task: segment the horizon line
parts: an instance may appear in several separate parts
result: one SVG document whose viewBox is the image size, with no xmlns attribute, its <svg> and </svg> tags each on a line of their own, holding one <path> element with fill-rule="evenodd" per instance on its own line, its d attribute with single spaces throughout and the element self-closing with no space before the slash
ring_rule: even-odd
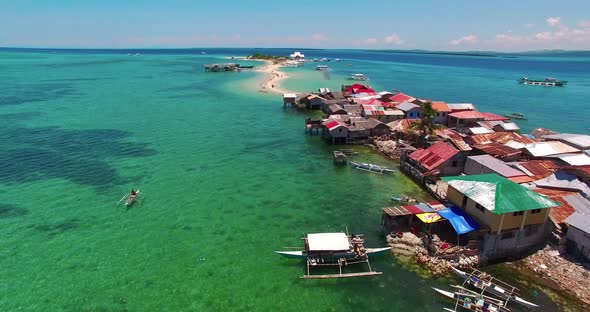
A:
<svg viewBox="0 0 590 312">
<path fill-rule="evenodd" d="M 383 51 L 406 52 L 415 52 L 419 51 L 424 52 L 462 53 L 494 53 L 505 54 L 516 53 L 555 52 L 590 52 L 590 50 L 570 49 L 545 49 L 533 50 L 511 51 L 479 50 L 441 50 L 419 49 L 398 49 L 376 48 L 321 48 L 291 47 L 225 47 L 221 46 L 217 47 L 92 47 L 41 47 L 19 46 L 0 46 L 0 49 L 17 49 L 40 50 L 46 50 L 50 49 L 61 50 L 185 50 L 208 49 L 281 49 L 285 50 L 289 49 L 294 50 L 340 50 L 363 51 Z"/>
</svg>

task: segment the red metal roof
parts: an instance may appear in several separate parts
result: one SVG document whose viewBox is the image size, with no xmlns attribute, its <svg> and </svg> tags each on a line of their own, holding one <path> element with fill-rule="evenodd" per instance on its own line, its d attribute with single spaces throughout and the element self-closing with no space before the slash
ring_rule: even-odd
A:
<svg viewBox="0 0 590 312">
<path fill-rule="evenodd" d="M 562 205 L 559 207 L 553 207 L 550 212 L 550 217 L 554 223 L 559 224 L 564 223 L 567 218 L 575 212 L 575 208 L 572 207 L 563 197 L 571 195 L 575 195 L 579 193 L 560 190 L 552 189 L 538 188 L 540 189 L 534 189 L 533 191 L 546 196 L 555 201 L 559 202 Z"/>
<path fill-rule="evenodd" d="M 344 92 L 359 93 L 364 93 L 362 92 L 371 93 L 375 93 L 375 90 L 367 86 L 359 84 L 354 84 L 346 88 Z"/>
<path fill-rule="evenodd" d="M 440 112 L 450 112 L 452 111 L 445 102 L 439 101 L 433 101 L 432 103 L 431 101 L 432 108 Z"/>
<path fill-rule="evenodd" d="M 521 154 L 521 151 L 505 145 L 498 143 L 493 142 L 486 144 L 476 144 L 472 145 L 473 148 L 500 159 Z"/>
<path fill-rule="evenodd" d="M 400 93 L 394 95 L 388 98 L 390 99 L 390 100 L 395 102 L 400 103 L 407 101 L 414 98 L 410 96 L 400 92 Z"/>
<path fill-rule="evenodd" d="M 449 114 L 449 116 L 459 119 L 484 119 L 485 117 L 486 116 L 482 113 L 478 111 L 460 111 L 462 112 L 457 112 Z"/>
<path fill-rule="evenodd" d="M 437 142 L 426 150 L 422 149 L 419 149 L 409 155 L 410 158 L 418 162 L 425 168 L 428 170 L 432 170 L 436 168 L 456 155 L 460 151 L 443 142 Z"/>
<path fill-rule="evenodd" d="M 491 113 L 487 112 L 483 112 L 482 115 L 484 115 L 484 120 L 487 121 L 503 121 L 510 120 L 510 118 L 509 118 Z"/>
</svg>

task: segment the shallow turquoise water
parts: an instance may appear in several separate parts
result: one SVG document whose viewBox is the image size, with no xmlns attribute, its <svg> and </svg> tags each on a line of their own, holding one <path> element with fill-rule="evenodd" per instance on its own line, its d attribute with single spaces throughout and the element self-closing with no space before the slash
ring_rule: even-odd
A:
<svg viewBox="0 0 590 312">
<path fill-rule="evenodd" d="M 323 143 L 319 138 L 303 135 L 303 114 L 283 110 L 280 96 L 255 92 L 256 72 L 205 74 L 201 66 L 206 63 L 223 61 L 212 55 L 151 55 L 1 52 L 0 57 L 0 131 L 0 277 L 0 311 L 294 311 L 311 306 L 313 311 L 439 311 L 446 301 L 434 296 L 429 286 L 449 283 L 442 280 L 426 280 L 403 268 L 389 256 L 372 262 L 374 268 L 385 273 L 377 278 L 319 281 L 302 281 L 303 263 L 282 259 L 272 252 L 286 246 L 299 246 L 304 233 L 346 230 L 364 233 L 370 246 L 385 245 L 380 226 L 380 212 L 390 194 L 410 193 L 427 199 L 420 189 L 400 173 L 385 177 L 333 166 L 330 152 L 336 148 Z M 294 79 L 284 82 L 284 87 L 315 88 L 327 80 L 335 89 L 346 74 L 335 69 L 329 81 L 309 70 L 293 71 Z M 140 187 L 144 197 L 128 210 L 114 203 L 133 187 Z M 361 146 L 358 159 L 395 165 Z M 373 77 L 372 85 L 387 86 L 387 81 Z M 366 71 L 382 67 L 368 63 Z"/>
</svg>

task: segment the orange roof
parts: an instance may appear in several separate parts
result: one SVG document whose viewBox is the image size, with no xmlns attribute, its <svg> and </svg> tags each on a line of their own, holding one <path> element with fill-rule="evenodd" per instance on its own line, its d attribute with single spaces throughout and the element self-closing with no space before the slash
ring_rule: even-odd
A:
<svg viewBox="0 0 590 312">
<path fill-rule="evenodd" d="M 459 119 L 479 119 L 484 120 L 485 116 L 485 115 L 480 112 L 476 111 L 460 111 L 462 112 L 457 112 L 449 114 L 450 117 L 453 117 Z"/>
<path fill-rule="evenodd" d="M 504 144 L 511 140 L 519 142 L 525 144 L 530 144 L 536 142 L 530 138 L 517 133 L 511 132 L 495 132 L 493 133 L 483 134 L 479 134 L 470 136 L 470 138 L 474 143 L 485 144 L 492 142 L 501 143 L 499 144 Z"/>
<path fill-rule="evenodd" d="M 510 180 L 514 182 L 519 184 L 524 183 L 530 182 L 534 180 L 530 177 L 525 175 L 523 176 L 519 176 L 507 178 Z"/>
<path fill-rule="evenodd" d="M 450 112 L 452 111 L 445 102 L 439 101 L 433 101 L 432 103 L 431 101 L 432 108 L 440 112 Z"/>
</svg>

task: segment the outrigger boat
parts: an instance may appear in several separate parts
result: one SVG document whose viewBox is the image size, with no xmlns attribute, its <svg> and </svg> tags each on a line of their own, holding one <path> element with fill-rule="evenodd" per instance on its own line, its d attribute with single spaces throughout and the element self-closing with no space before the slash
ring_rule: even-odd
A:
<svg viewBox="0 0 590 312">
<path fill-rule="evenodd" d="M 384 173 L 391 173 L 395 172 L 395 170 L 384 167 L 377 165 L 366 163 L 359 163 L 351 161 L 348 162 L 356 169 L 377 173 L 383 174 Z"/>
<path fill-rule="evenodd" d="M 498 299 L 482 295 L 476 292 L 464 288 L 460 286 L 453 286 L 460 289 L 453 292 L 432 287 L 436 292 L 443 296 L 456 302 L 454 309 L 444 308 L 445 311 L 451 311 L 456 312 L 458 307 L 461 307 L 467 310 L 479 312 L 508 312 L 511 310 L 505 307 L 505 302 Z"/>
<path fill-rule="evenodd" d="M 132 190 L 132 192 L 127 194 L 120 199 L 117 203 L 116 206 L 124 200 L 125 202 L 125 206 L 129 206 L 133 204 L 137 199 L 140 193 L 140 190 L 138 189 L 136 190 Z"/>
<path fill-rule="evenodd" d="M 567 85 L 567 81 L 559 80 L 555 78 L 546 78 L 543 80 L 539 80 L 529 79 L 526 77 L 524 77 L 518 80 L 517 81 L 521 84 L 527 85 L 546 86 L 556 86 L 561 87 Z"/>
<path fill-rule="evenodd" d="M 363 74 L 353 74 L 347 79 L 352 80 L 365 81 L 369 80 L 367 76 Z"/>
<path fill-rule="evenodd" d="M 482 291 L 498 297 L 509 302 L 514 302 L 527 307 L 539 307 L 538 305 L 523 299 L 515 294 L 518 289 L 492 277 L 492 276 L 484 272 L 474 270 L 471 274 L 460 270 L 453 267 L 453 273 L 465 280 L 466 283 Z"/>
<path fill-rule="evenodd" d="M 373 255 L 382 254 L 390 250 L 390 247 L 369 249 L 364 247 L 364 239 L 359 235 L 354 235 L 350 236 L 344 233 L 318 233 L 314 234 L 308 234 L 304 239 L 305 245 L 305 249 L 300 251 L 274 251 L 280 255 L 289 258 L 306 259 L 306 274 L 300 277 L 303 279 L 314 279 L 343 278 L 381 275 L 382 272 L 372 271 L 369 261 L 369 252 Z M 327 274 L 317 275 L 311 274 L 311 268 L 323 267 L 321 266 L 338 266 L 339 271 L 335 274 Z M 350 273 L 343 273 L 343 267 L 354 264 L 360 264 L 365 262 L 368 267 L 368 271 L 364 272 Z"/>
<path fill-rule="evenodd" d="M 527 120 L 527 119 L 522 113 L 518 113 L 514 112 L 515 113 L 504 114 L 504 116 L 510 118 L 510 119 Z"/>
</svg>

